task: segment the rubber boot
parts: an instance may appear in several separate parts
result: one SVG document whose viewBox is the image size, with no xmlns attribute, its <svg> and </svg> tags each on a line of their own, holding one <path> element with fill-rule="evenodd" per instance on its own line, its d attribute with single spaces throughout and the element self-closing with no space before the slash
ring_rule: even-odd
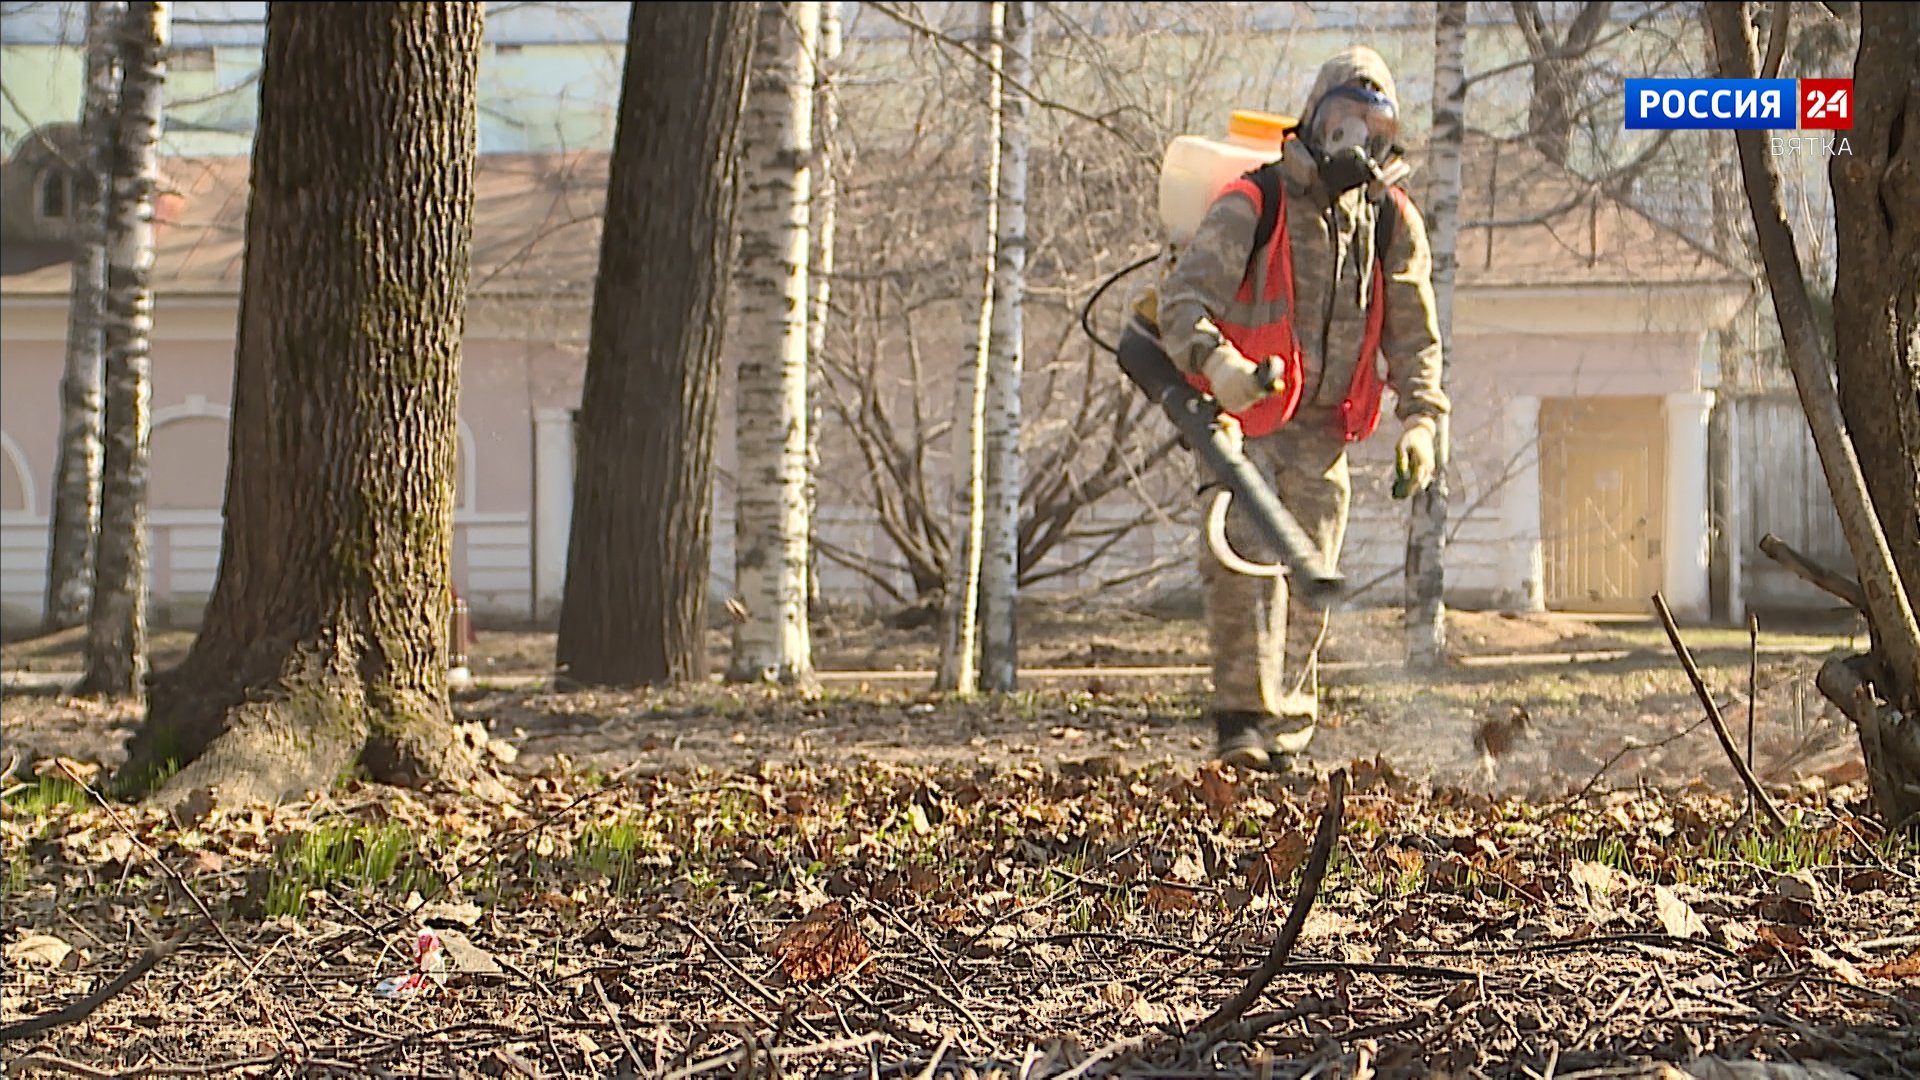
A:
<svg viewBox="0 0 1920 1080">
<path fill-rule="evenodd" d="M 1216 731 L 1216 758 L 1221 762 L 1241 769 L 1264 770 L 1270 766 L 1270 757 L 1263 731 L 1267 718 L 1259 714 L 1246 712 L 1217 712 L 1212 715 Z"/>
</svg>

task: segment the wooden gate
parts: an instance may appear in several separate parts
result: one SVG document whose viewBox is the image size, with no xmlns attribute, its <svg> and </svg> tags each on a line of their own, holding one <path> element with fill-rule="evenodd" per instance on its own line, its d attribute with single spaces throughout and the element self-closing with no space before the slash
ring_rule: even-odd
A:
<svg viewBox="0 0 1920 1080">
<path fill-rule="evenodd" d="M 1541 515 L 1546 601 L 1551 609 L 1595 613 L 1643 613 L 1661 582 L 1664 491 L 1665 419 L 1659 397 L 1545 399 L 1540 410 Z"/>
</svg>

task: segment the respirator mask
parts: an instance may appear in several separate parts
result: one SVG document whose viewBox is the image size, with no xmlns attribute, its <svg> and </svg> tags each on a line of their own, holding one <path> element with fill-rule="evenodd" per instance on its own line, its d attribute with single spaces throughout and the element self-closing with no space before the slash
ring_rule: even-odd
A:
<svg viewBox="0 0 1920 1080">
<path fill-rule="evenodd" d="M 1307 127 L 1307 143 L 1315 159 L 1319 178 L 1331 194 L 1337 196 L 1382 178 L 1382 165 L 1395 148 L 1394 143 L 1398 127 L 1395 106 L 1385 94 L 1362 86 L 1348 85 L 1332 88 L 1316 105 Z"/>
</svg>

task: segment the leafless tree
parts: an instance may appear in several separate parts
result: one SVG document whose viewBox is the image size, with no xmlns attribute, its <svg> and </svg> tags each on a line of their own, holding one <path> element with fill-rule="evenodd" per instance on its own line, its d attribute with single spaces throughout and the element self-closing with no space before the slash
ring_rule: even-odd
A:
<svg viewBox="0 0 1920 1080">
<path fill-rule="evenodd" d="M 1920 48 L 1920 11 L 1909 5 L 1869 6 L 1862 13 L 1861 42 L 1854 69 L 1853 129 L 1861 144 L 1858 155 L 1836 156 L 1830 165 L 1838 224 L 1836 307 L 1840 309 L 1831 361 L 1817 330 L 1793 234 L 1783 209 L 1778 169 L 1760 131 L 1735 132 L 1753 222 L 1796 387 L 1853 556 L 1859 582 L 1834 583 L 1827 575 L 1809 574 L 1860 607 L 1872 630 L 1872 648 L 1865 655 L 1827 660 L 1817 680 L 1822 691 L 1857 727 L 1877 806 L 1891 828 L 1920 830 L 1920 673 L 1920 631 L 1912 599 L 1920 590 L 1920 359 L 1920 193 L 1911 180 L 1920 164 L 1920 142 L 1906 119 L 1920 113 L 1920 88 L 1912 79 L 1910 59 Z M 1759 68 L 1754 28 L 1745 2 L 1709 4 L 1713 41 L 1722 78 L 1753 78 Z M 1776 55 L 1786 19 L 1773 22 Z"/>
<path fill-rule="evenodd" d="M 56 464 L 43 625 L 48 632 L 74 626 L 85 620 L 89 605 L 99 513 L 103 452 L 103 412 L 107 262 L 106 204 L 112 168 L 115 106 L 120 90 L 118 40 L 127 5 L 97 0 L 87 5 L 86 86 L 81 127 L 82 149 L 71 164 L 73 199 L 69 211 L 72 233 L 73 269 L 65 368 L 61 383 L 61 438 Z"/>
</svg>

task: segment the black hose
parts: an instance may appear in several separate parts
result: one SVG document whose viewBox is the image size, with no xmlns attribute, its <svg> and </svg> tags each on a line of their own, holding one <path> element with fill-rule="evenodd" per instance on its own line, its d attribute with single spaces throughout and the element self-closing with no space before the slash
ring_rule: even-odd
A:
<svg viewBox="0 0 1920 1080">
<path fill-rule="evenodd" d="M 1106 291 L 1126 276 L 1154 262 L 1160 258 L 1159 252 L 1141 259 L 1114 273 L 1094 291 L 1081 312 L 1081 325 L 1084 331 L 1091 340 L 1109 353 L 1118 354 L 1117 346 L 1100 338 L 1092 327 L 1091 318 L 1093 309 Z"/>
</svg>

